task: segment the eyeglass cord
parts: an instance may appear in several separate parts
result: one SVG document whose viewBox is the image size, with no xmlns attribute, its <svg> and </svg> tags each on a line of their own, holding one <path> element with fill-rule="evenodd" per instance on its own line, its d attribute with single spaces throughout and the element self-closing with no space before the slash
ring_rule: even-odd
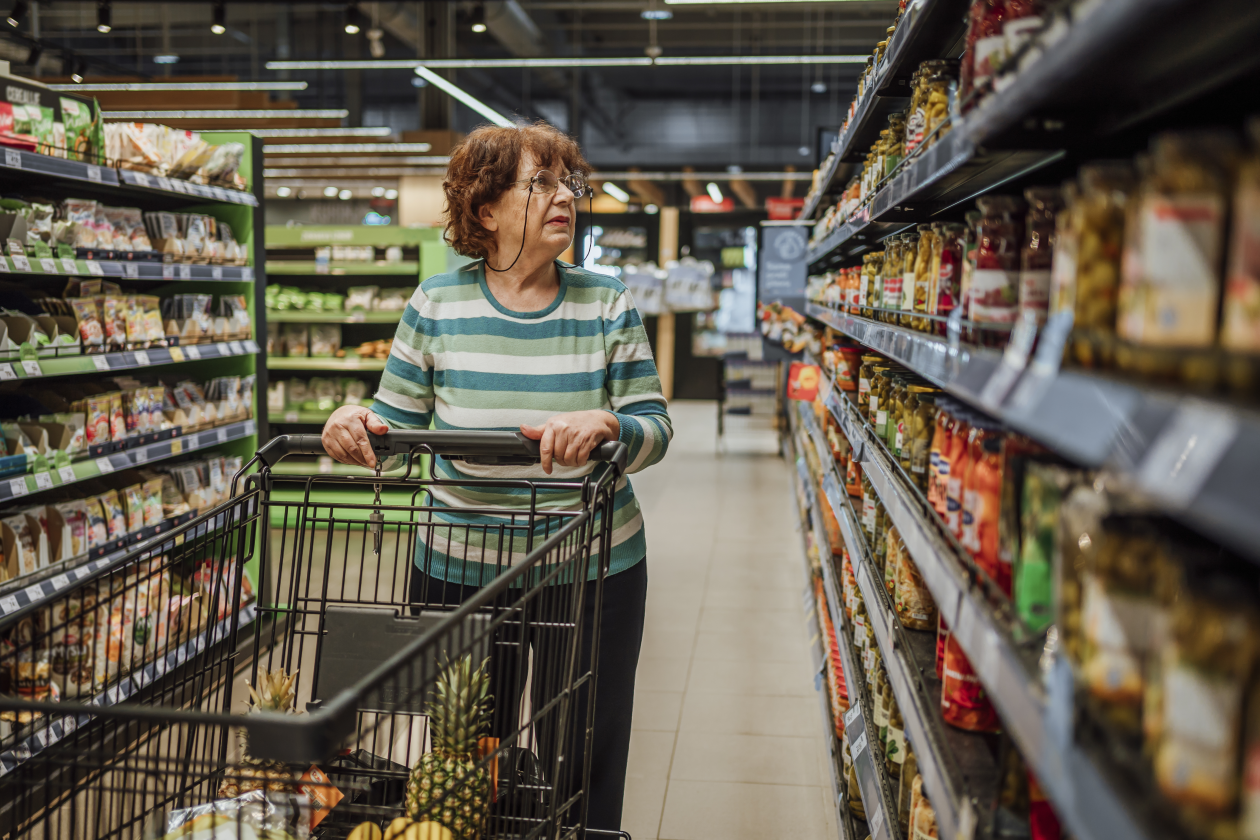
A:
<svg viewBox="0 0 1260 840">
<path fill-rule="evenodd" d="M 497 273 L 509 271 L 515 266 L 523 252 L 524 243 L 528 225 L 528 218 L 533 189 L 532 181 L 527 196 L 525 219 L 523 224 L 521 245 L 515 258 L 509 266 L 503 269 L 497 269 L 490 265 L 487 258 L 485 262 L 486 268 Z M 594 237 L 592 236 L 580 264 L 584 267 L 586 260 L 589 256 Z M 593 216 L 593 189 L 588 195 L 588 216 Z M 575 209 L 579 201 L 575 198 Z M 577 227 L 575 215 L 575 232 Z"/>
</svg>

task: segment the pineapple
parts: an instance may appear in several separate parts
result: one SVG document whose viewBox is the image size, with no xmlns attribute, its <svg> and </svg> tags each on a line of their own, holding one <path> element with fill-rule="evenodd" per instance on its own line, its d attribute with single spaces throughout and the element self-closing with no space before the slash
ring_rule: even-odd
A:
<svg viewBox="0 0 1260 840">
<path fill-rule="evenodd" d="M 283 761 L 257 759 L 250 757 L 248 746 L 248 731 L 243 728 L 239 730 L 241 750 L 241 764 L 231 772 L 240 779 L 225 780 L 219 791 L 220 798 L 233 798 L 247 792 L 262 789 L 281 791 L 293 790 L 293 775 Z M 264 674 L 258 688 L 249 685 L 250 699 L 249 715 L 260 712 L 278 712 L 288 714 L 299 714 L 294 708 L 296 697 L 295 685 L 298 672 L 289 675 L 282 666 Z"/>
<path fill-rule="evenodd" d="M 480 836 L 490 803 L 491 781 L 486 769 L 478 765 L 476 755 L 479 737 L 489 723 L 492 699 L 489 694 L 489 677 L 485 660 L 474 672 L 470 656 L 453 662 L 448 661 L 438 679 L 428 710 L 433 750 L 422 756 L 410 773 L 407 788 L 407 813 L 414 820 L 437 822 L 449 828 L 455 840 L 473 840 Z"/>
</svg>

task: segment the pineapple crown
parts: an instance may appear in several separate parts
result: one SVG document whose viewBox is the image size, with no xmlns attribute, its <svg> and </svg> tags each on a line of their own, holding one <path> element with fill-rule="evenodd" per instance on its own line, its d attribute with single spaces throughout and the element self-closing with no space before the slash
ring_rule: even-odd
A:
<svg viewBox="0 0 1260 840">
<path fill-rule="evenodd" d="M 282 666 L 268 672 L 264 672 L 257 688 L 248 685 L 251 701 L 250 711 L 289 712 L 292 708 L 297 695 L 294 686 L 299 671 L 295 670 L 290 676 Z"/>
<path fill-rule="evenodd" d="M 433 746 L 435 751 L 453 755 L 470 756 L 475 753 L 480 735 L 489 724 L 491 709 L 490 683 L 486 658 L 474 671 L 471 658 L 467 655 L 459 659 L 447 661 L 438 677 L 428 709 L 431 726 Z"/>
</svg>

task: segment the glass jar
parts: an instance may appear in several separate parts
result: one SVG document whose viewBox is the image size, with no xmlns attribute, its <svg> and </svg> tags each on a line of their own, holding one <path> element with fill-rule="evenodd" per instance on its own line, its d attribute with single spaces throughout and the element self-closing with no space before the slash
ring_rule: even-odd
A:
<svg viewBox="0 0 1260 840">
<path fill-rule="evenodd" d="M 894 592 L 897 566 L 901 561 L 901 555 L 905 550 L 904 543 L 897 528 L 893 526 L 888 531 L 885 537 L 885 541 L 887 545 L 885 566 L 882 572 L 882 583 L 891 598 Z"/>
<path fill-rule="evenodd" d="M 972 286 L 975 272 L 978 246 L 977 240 L 979 223 L 984 215 L 978 211 L 970 211 L 965 214 L 962 270 L 960 278 L 960 301 L 963 308 L 962 318 L 972 320 Z"/>
<path fill-rule="evenodd" d="M 862 478 L 861 521 L 862 530 L 868 544 L 872 544 L 874 540 L 875 518 L 877 499 L 871 483 L 868 476 L 864 474 Z"/>
<path fill-rule="evenodd" d="M 904 718 L 894 696 L 888 723 L 888 731 L 885 743 L 885 756 L 890 785 L 894 788 L 898 785 L 907 748 L 907 743 Z"/>
<path fill-rule="evenodd" d="M 945 223 L 940 226 L 940 230 L 933 244 L 933 263 L 935 267 L 935 299 L 931 303 L 930 314 L 947 317 L 960 302 L 961 296 L 961 269 L 966 241 L 966 229 L 964 225 L 953 223 Z M 934 331 L 943 335 L 943 325 L 938 322 Z"/>
<path fill-rule="evenodd" d="M 869 317 L 869 297 L 872 284 L 872 271 L 871 260 L 872 256 L 870 253 L 863 255 L 863 261 L 860 274 L 860 279 L 858 295 L 858 299 L 860 303 L 860 311 L 862 315 Z"/>
<path fill-rule="evenodd" d="M 894 582 L 892 596 L 895 611 L 901 624 L 908 629 L 930 631 L 936 627 L 938 611 L 933 597 L 912 559 L 904 547 L 898 556 L 898 561 L 894 573 Z"/>
<path fill-rule="evenodd" d="M 905 755 L 902 765 L 897 793 L 898 813 L 898 823 L 901 836 L 912 840 L 909 831 L 913 780 L 918 775 L 917 762 L 912 743 L 907 741 L 905 745 Z"/>
<path fill-rule="evenodd" d="M 910 380 L 905 374 L 894 377 L 891 393 L 891 402 L 885 430 L 884 441 L 888 451 L 894 461 L 898 461 L 900 453 L 900 433 L 904 426 L 904 415 L 907 391 Z"/>
<path fill-rule="evenodd" d="M 874 431 L 876 436 L 881 438 L 884 436 L 881 430 L 886 419 L 887 407 L 889 403 L 888 396 L 888 390 L 891 379 L 891 366 L 884 364 L 875 367 L 875 377 L 872 381 L 872 389 L 868 405 L 868 422 Z"/>
<path fill-rule="evenodd" d="M 948 133 L 951 127 L 947 124 L 950 116 L 950 88 L 954 81 L 952 77 L 944 73 L 936 73 L 928 79 L 925 108 L 926 116 L 924 146 L 930 147 Z"/>
<path fill-rule="evenodd" d="M 905 242 L 902 236 L 894 235 L 886 240 L 882 307 L 886 309 L 899 309 L 902 285 L 902 273 L 904 261 Z M 887 313 L 880 313 L 880 321 L 885 319 Z"/>
<path fill-rule="evenodd" d="M 1036 316 L 1038 325 L 1044 323 L 1048 313 L 1056 218 L 1063 206 L 1062 190 L 1055 188 L 1038 187 L 1026 189 L 1024 194 L 1028 207 L 1025 219 L 1025 235 L 1021 258 L 1018 306 L 1020 313 L 1031 312 Z"/>
<path fill-rule="evenodd" d="M 1253 119 L 1249 125 L 1253 151 L 1240 168 L 1233 208 L 1226 288 L 1221 327 L 1221 344 L 1225 349 L 1249 353 L 1260 353 L 1260 119 Z M 1249 390 L 1250 376 L 1230 383 L 1239 391 Z"/>
<path fill-rule="evenodd" d="M 1005 47 L 1003 27 L 1006 0 L 974 0 L 969 12 L 969 25 L 965 40 L 965 49 L 963 57 L 961 95 L 964 100 L 970 98 L 974 89 L 982 89 L 989 84 L 994 72 L 994 59 L 1000 57 Z"/>
<path fill-rule="evenodd" d="M 915 259 L 914 274 L 915 278 L 912 305 L 913 312 L 925 313 L 931 284 L 931 270 L 935 237 L 934 225 L 922 224 L 918 226 L 919 236 Z M 916 330 L 925 331 L 929 330 L 930 320 L 923 318 L 912 318 L 909 325 Z"/>
<path fill-rule="evenodd" d="M 889 526 L 886 510 L 882 503 L 877 501 L 875 525 L 873 530 L 874 540 L 872 547 L 874 564 L 877 571 L 882 574 L 886 563 L 887 555 L 885 535 Z"/>
<path fill-rule="evenodd" d="M 1021 245 L 1023 241 L 1023 228 L 1020 200 L 1009 196 L 984 196 L 977 203 L 982 216 L 977 227 L 976 259 L 971 291 L 971 319 L 979 323 L 1012 324 L 1016 319 Z"/>
<path fill-rule="evenodd" d="M 846 767 L 847 782 L 846 787 L 850 813 L 856 818 L 866 820 L 866 814 L 861 797 L 861 792 L 849 746 L 847 733 L 842 741 Z"/>
<path fill-rule="evenodd" d="M 881 177 L 885 179 L 892 177 L 896 169 L 901 162 L 905 155 L 905 137 L 906 117 L 904 113 L 897 113 L 890 116 L 884 170 Z"/>
<path fill-rule="evenodd" d="M 861 365 L 859 369 L 859 374 L 857 392 L 857 404 L 859 412 L 863 412 L 868 408 L 872 379 L 874 375 L 874 366 L 883 361 L 881 356 L 874 354 L 866 354 L 861 356 Z"/>
<path fill-rule="evenodd" d="M 901 464 L 913 481 L 925 494 L 928 489 L 928 464 L 935 427 L 935 411 L 933 403 L 936 390 L 930 386 L 916 384 L 909 387 L 909 395 L 905 413 L 905 434 L 909 439 L 909 444 L 901 447 Z"/>
<path fill-rule="evenodd" d="M 954 426 L 954 421 L 951 410 L 953 403 L 948 397 L 940 396 L 936 400 L 933 436 L 930 448 L 928 468 L 928 484 L 927 497 L 934 510 L 943 518 L 946 511 L 946 484 L 949 473 L 949 457 L 950 441 Z"/>
<path fill-rule="evenodd" d="M 870 305 L 877 315 L 878 308 L 882 306 L 885 262 L 885 254 L 882 250 L 871 254 L 872 282 L 872 293 Z"/>
<path fill-rule="evenodd" d="M 912 75 L 909 86 L 911 93 L 911 99 L 906 121 L 905 150 L 907 155 L 911 155 L 922 142 L 926 120 L 926 111 L 923 106 L 925 100 L 927 71 L 922 63 Z"/>
</svg>

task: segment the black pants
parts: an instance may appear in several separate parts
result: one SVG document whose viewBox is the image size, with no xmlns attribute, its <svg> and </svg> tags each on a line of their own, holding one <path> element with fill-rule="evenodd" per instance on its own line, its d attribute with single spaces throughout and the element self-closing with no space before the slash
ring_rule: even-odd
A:
<svg viewBox="0 0 1260 840">
<path fill-rule="evenodd" d="M 620 829 L 631 731 L 634 685 L 643 632 L 647 586 L 646 559 L 627 570 L 605 578 L 601 620 L 590 784 L 588 796 L 588 828 L 615 831 Z M 409 589 L 411 603 L 456 605 L 471 597 L 479 587 L 445 582 L 414 570 Z M 589 662 L 594 623 L 594 582 L 587 584 L 584 617 L 582 661 Z M 515 713 L 515 703 L 496 702 L 495 720 L 491 727 L 498 734 L 512 730 L 514 723 L 507 715 Z M 504 696 L 493 683 L 517 682 L 507 677 L 502 667 L 492 669 L 492 691 L 499 698 Z M 584 697 L 578 697 L 579 706 L 586 701 Z"/>
</svg>

